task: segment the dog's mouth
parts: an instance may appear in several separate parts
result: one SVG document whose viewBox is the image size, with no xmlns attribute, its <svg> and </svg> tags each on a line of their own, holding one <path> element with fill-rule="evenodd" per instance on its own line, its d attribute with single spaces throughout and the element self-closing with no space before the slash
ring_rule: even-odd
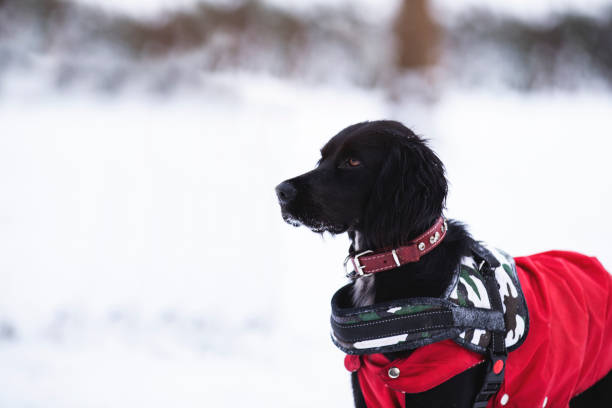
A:
<svg viewBox="0 0 612 408">
<path fill-rule="evenodd" d="M 304 226 L 316 233 L 328 232 L 332 234 L 340 234 L 346 232 L 349 227 L 348 225 L 336 224 L 319 220 L 312 217 L 296 216 L 292 214 L 282 207 L 281 212 L 283 220 L 294 227 Z"/>
</svg>

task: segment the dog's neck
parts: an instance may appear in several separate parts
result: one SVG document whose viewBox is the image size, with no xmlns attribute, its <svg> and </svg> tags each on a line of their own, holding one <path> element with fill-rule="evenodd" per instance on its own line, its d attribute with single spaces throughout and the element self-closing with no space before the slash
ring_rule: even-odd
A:
<svg viewBox="0 0 612 408">
<path fill-rule="evenodd" d="M 363 245 L 363 235 L 362 233 L 358 231 L 354 231 L 352 242 L 353 251 L 358 252 L 362 251 Z"/>
<path fill-rule="evenodd" d="M 375 293 L 374 276 L 365 276 L 358 279 L 354 282 L 352 297 L 353 303 L 355 307 L 366 306 L 375 303 Z M 359 252 L 364 248 L 363 235 L 360 231 L 354 231 L 352 238 L 352 251 Z"/>
<path fill-rule="evenodd" d="M 353 302 L 356 307 L 410 297 L 418 297 L 422 296 L 435 297 L 441 296 L 449 284 L 454 270 L 463 256 L 469 255 L 471 238 L 462 224 L 449 220 L 447 235 L 443 242 L 418 262 L 406 264 L 394 269 L 369 276 L 358 278 L 355 282 L 353 290 Z M 352 251 L 361 251 L 370 249 L 375 251 L 392 245 L 383 245 L 379 248 L 369 248 L 365 246 L 367 239 L 363 232 L 357 230 L 349 235 L 352 241 Z M 409 234 L 416 237 L 424 232 L 426 228 L 420 231 Z"/>
</svg>

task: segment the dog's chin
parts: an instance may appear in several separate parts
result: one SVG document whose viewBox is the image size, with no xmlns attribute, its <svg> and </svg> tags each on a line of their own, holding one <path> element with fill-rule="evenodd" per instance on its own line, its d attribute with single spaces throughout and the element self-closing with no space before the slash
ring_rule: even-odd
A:
<svg viewBox="0 0 612 408">
<path fill-rule="evenodd" d="M 324 223 L 313 225 L 308 225 L 304 224 L 314 232 L 317 233 L 323 233 L 327 232 L 333 235 L 341 234 L 347 231 L 349 227 L 342 225 L 336 225 Z"/>
<path fill-rule="evenodd" d="M 283 211 L 282 214 L 283 220 L 289 224 L 295 227 L 304 226 L 308 228 L 312 231 L 316 233 L 321 233 L 328 232 L 334 235 L 340 234 L 345 232 L 349 229 L 347 225 L 340 224 L 336 224 L 314 219 L 307 217 L 297 217 L 293 215 L 286 211 Z"/>
<path fill-rule="evenodd" d="M 285 222 L 295 227 L 299 227 L 300 226 L 304 224 L 299 220 L 288 213 L 284 211 L 282 213 L 282 217 Z"/>
</svg>

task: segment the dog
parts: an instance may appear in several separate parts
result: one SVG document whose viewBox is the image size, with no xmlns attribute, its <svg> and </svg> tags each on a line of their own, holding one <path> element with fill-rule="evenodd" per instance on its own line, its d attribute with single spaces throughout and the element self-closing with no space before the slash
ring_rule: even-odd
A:
<svg viewBox="0 0 612 408">
<path fill-rule="evenodd" d="M 516 288 L 525 292 L 527 314 L 508 321 L 509 296 L 498 278 L 495 293 L 500 290 L 501 296 L 497 312 L 504 313 L 506 341 L 494 340 L 496 331 L 481 331 L 476 342 L 466 341 L 465 335 L 476 331 L 463 331 L 458 337 L 437 339 L 427 338 L 416 347 L 403 348 L 401 342 L 381 352 L 348 355 L 345 364 L 351 373 L 355 407 L 370 407 L 566 407 L 571 397 L 570 407 L 609 407 L 612 396 L 612 339 L 606 337 L 612 334 L 612 278 L 595 259 L 572 253 L 551 252 L 532 257 L 509 259 L 505 268 L 512 264 L 513 272 L 520 281 Z M 330 139 L 321 150 L 321 157 L 315 169 L 279 184 L 276 189 L 283 219 L 293 226 L 305 226 L 318 233 L 348 234 L 351 242 L 349 253 L 355 267 L 351 284 L 346 287 L 346 303 L 355 310 L 369 310 L 377 305 L 391 305 L 403 299 L 443 298 L 444 304 L 455 299 L 448 292 L 458 282 L 454 272 L 480 247 L 484 252 L 482 265 L 491 253 L 470 235 L 465 225 L 458 221 L 443 219 L 443 212 L 448 188 L 443 164 L 425 141 L 397 121 L 371 121 L 349 126 Z M 567 335 L 569 339 L 548 338 L 549 332 L 557 331 L 557 318 L 544 306 L 545 311 L 538 310 L 541 295 L 537 290 L 545 290 L 553 308 L 563 308 L 571 296 L 580 305 L 559 311 L 562 316 L 584 313 L 570 318 L 580 322 L 580 329 Z M 390 264 L 379 273 L 363 274 L 365 251 L 385 251 Z M 564 281 L 563 273 L 579 276 L 588 269 L 588 284 L 575 279 L 581 287 L 572 289 L 560 301 L 555 282 Z M 417 261 L 400 262 L 399 249 L 412 244 L 422 251 Z M 483 381 L 500 372 L 505 373 L 505 380 L 491 392 L 483 394 Z M 502 362 L 489 358 L 476 346 L 486 337 L 491 350 L 497 343 Z M 338 339 L 334 337 L 334 343 L 350 354 L 355 351 Z M 431 237 L 416 245 L 415 238 L 430 232 Z M 370 323 L 362 323 L 360 329 L 367 331 Z M 413 372 L 412 377 L 401 377 L 405 371 Z M 521 340 L 507 341 L 513 336 L 522 336 Z M 544 285 L 539 279 L 552 279 Z M 459 344 L 474 346 L 469 350 Z M 494 293 L 490 303 L 494 305 Z"/>
</svg>

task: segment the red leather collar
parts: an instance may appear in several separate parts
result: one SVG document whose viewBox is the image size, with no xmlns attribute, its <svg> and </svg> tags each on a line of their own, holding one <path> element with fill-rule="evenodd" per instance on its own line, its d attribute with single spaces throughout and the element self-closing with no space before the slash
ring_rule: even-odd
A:
<svg viewBox="0 0 612 408">
<path fill-rule="evenodd" d="M 447 231 L 447 224 L 444 217 L 440 217 L 433 226 L 424 233 L 416 238 L 408 245 L 396 248 L 389 251 L 374 252 L 370 250 L 362 252 L 353 256 L 348 256 L 344 262 L 345 267 L 350 259 L 354 267 L 354 271 L 348 274 L 349 277 L 359 277 L 365 275 L 384 271 L 392 269 L 408 263 L 416 262 L 423 256 L 440 244 L 446 235 Z"/>
</svg>

